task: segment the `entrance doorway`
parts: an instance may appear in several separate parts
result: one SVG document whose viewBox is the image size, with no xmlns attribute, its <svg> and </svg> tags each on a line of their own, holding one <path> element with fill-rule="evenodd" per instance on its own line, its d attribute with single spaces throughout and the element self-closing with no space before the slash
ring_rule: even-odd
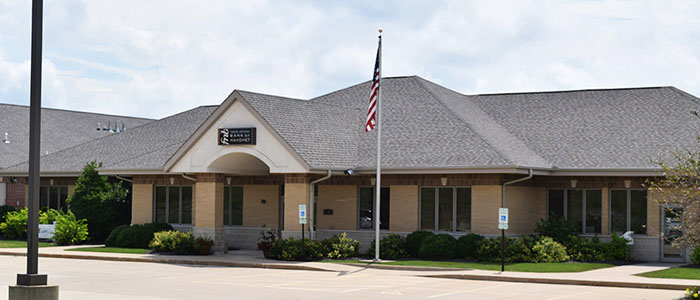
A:
<svg viewBox="0 0 700 300">
<path fill-rule="evenodd" d="M 685 256 L 684 249 L 680 247 L 677 247 L 672 244 L 676 239 L 682 235 L 682 223 L 681 219 L 682 209 L 677 207 L 663 207 L 662 212 L 661 257 L 663 261 L 684 261 Z"/>
</svg>

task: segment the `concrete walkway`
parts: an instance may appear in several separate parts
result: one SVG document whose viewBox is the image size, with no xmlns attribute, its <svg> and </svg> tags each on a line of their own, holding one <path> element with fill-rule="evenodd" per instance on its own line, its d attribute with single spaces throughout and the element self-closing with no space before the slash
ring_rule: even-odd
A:
<svg viewBox="0 0 700 300">
<path fill-rule="evenodd" d="M 660 270 L 683 265 L 667 263 L 650 263 L 620 266 L 583 272 L 569 273 L 499 272 L 493 271 L 462 269 L 439 269 L 404 267 L 380 265 L 354 265 L 319 262 L 289 262 L 265 259 L 261 251 L 249 250 L 239 250 L 205 256 L 104 253 L 97 252 L 63 251 L 71 248 L 96 247 L 96 245 L 84 246 L 52 247 L 39 248 L 39 257 L 51 257 L 56 258 L 143 262 L 198 265 L 206 265 L 232 267 L 286 269 L 348 273 L 354 273 L 370 268 L 380 272 L 391 272 L 399 275 L 459 279 L 538 283 L 601 286 L 684 290 L 690 286 L 700 286 L 700 280 L 669 279 L 634 276 L 636 274 Z M 26 248 L 0 248 L 0 255 L 26 256 Z"/>
</svg>

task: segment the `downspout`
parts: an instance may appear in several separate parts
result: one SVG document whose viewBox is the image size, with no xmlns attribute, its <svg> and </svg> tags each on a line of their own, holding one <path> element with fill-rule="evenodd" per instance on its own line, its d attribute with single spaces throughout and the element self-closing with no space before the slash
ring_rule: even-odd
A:
<svg viewBox="0 0 700 300">
<path fill-rule="evenodd" d="M 197 182 L 196 178 L 191 177 L 186 175 L 187 174 L 182 173 L 184 174 L 181 174 L 183 178 L 194 182 Z"/>
<path fill-rule="evenodd" d="M 131 183 L 133 183 L 133 180 L 122 177 L 119 175 L 115 175 L 115 178 L 120 179 L 118 180 L 125 181 Z"/>
<path fill-rule="evenodd" d="M 331 171 L 329 168 L 327 175 L 323 177 L 313 181 L 310 183 L 309 202 L 309 211 L 307 212 L 309 221 L 310 238 L 311 240 L 315 240 L 314 220 L 314 186 L 315 184 L 328 179 L 331 177 Z"/>
<path fill-rule="evenodd" d="M 502 186 L 502 201 L 501 206 L 502 208 L 506 208 L 506 186 L 509 185 L 523 181 L 530 180 L 533 176 L 533 170 L 529 168 L 528 176 L 504 183 Z"/>
</svg>

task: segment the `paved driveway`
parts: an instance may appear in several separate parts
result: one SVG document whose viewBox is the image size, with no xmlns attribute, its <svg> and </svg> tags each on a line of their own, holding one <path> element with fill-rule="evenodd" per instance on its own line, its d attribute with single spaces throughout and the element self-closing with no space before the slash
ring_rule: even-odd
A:
<svg viewBox="0 0 700 300">
<path fill-rule="evenodd" d="M 683 295 L 680 291 L 538 284 L 424 278 L 409 276 L 400 271 L 362 269 L 351 272 L 323 272 L 191 266 L 148 263 L 118 262 L 85 260 L 41 258 L 39 262 L 40 271 L 48 273 L 50 283 L 60 285 L 61 299 L 398 299 L 624 299 L 672 299 Z M 7 299 L 8 284 L 14 284 L 16 274 L 25 271 L 26 257 L 0 256 L 0 299 Z"/>
</svg>

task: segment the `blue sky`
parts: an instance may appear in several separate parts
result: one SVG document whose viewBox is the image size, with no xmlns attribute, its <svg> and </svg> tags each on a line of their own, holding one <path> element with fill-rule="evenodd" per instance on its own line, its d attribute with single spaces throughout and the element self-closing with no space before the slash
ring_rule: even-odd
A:
<svg viewBox="0 0 700 300">
<path fill-rule="evenodd" d="M 234 89 L 239 89 L 302 98 L 310 98 L 370 79 L 376 48 L 377 27 L 384 28 L 384 76 L 418 75 L 465 94 L 528 91 L 673 85 L 695 95 L 700 92 L 700 4 L 683 1 L 656 2 L 626 1 L 381 1 L 236 1 L 63 1 L 45 1 L 44 30 L 43 105 L 47 107 L 159 118 L 201 105 L 218 104 Z M 0 103 L 29 104 L 30 0 L 0 0 Z"/>
</svg>

